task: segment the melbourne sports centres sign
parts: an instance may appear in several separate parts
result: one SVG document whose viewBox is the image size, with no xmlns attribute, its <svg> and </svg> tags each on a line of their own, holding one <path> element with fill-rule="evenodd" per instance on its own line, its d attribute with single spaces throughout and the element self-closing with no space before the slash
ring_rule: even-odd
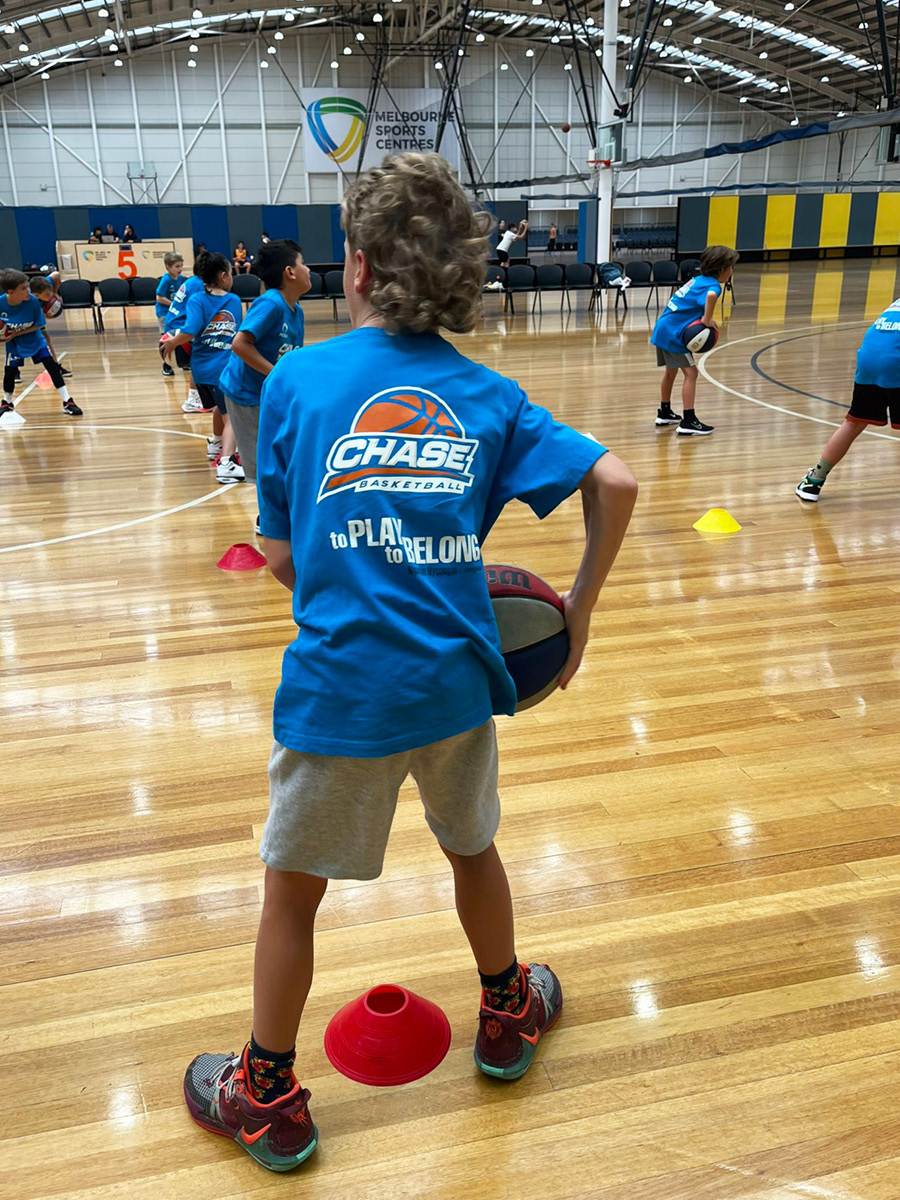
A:
<svg viewBox="0 0 900 1200">
<path fill-rule="evenodd" d="M 371 112 L 367 112 L 368 92 L 362 89 L 318 89 L 304 89 L 301 94 L 306 113 L 303 135 L 303 150 L 306 167 L 309 172 L 356 172 L 363 143 L 365 147 L 362 169 L 379 164 L 386 155 L 412 151 L 426 152 L 435 150 L 441 99 L 441 90 L 411 89 L 382 89 Z M 441 143 L 441 154 L 454 166 L 458 166 L 458 144 L 454 128 L 448 124 Z"/>
</svg>

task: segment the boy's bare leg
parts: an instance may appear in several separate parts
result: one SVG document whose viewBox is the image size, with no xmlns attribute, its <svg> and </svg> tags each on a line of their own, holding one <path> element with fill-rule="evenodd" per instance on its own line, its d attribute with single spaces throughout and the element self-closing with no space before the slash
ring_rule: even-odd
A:
<svg viewBox="0 0 900 1200">
<path fill-rule="evenodd" d="M 682 391 L 682 401 L 684 414 L 693 413 L 695 405 L 695 397 L 698 373 L 697 367 L 685 367 L 681 369 L 683 374 Z"/>
<path fill-rule="evenodd" d="M 474 955 L 479 971 L 484 975 L 497 975 L 505 971 L 515 959 L 514 924 L 512 902 L 506 873 L 493 841 L 481 854 L 470 856 L 458 855 L 442 847 L 453 869 L 457 913 Z"/>
<path fill-rule="evenodd" d="M 822 452 L 821 459 L 829 468 L 834 466 L 842 460 L 856 439 L 866 428 L 866 423 L 853 420 L 846 418 L 844 422 L 832 435 Z"/>
<path fill-rule="evenodd" d="M 325 879 L 299 872 L 285 872 L 266 867 L 265 898 L 256 945 L 254 975 L 254 1014 L 253 1031 L 256 1042 L 274 1053 L 287 1053 L 294 1047 L 301 1017 L 313 977 L 314 952 L 313 948 L 315 915 L 329 882 Z"/>
<path fill-rule="evenodd" d="M 216 415 L 222 424 L 222 428 L 221 432 L 217 432 L 214 424 L 214 436 L 221 436 L 222 440 L 222 457 L 228 457 L 234 455 L 236 451 L 237 447 L 236 439 L 231 421 L 227 414 L 224 416 L 216 410 Z"/>
<path fill-rule="evenodd" d="M 678 368 L 665 368 L 662 374 L 660 386 L 660 407 L 665 408 L 671 404 L 671 397 L 675 380 L 678 373 Z"/>
</svg>

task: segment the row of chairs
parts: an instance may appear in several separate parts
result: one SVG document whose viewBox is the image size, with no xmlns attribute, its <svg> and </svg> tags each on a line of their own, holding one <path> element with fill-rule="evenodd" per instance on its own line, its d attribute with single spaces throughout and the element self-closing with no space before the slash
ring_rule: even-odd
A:
<svg viewBox="0 0 900 1200">
<path fill-rule="evenodd" d="M 118 308 L 122 313 L 124 326 L 127 330 L 127 308 L 155 306 L 158 281 L 156 277 L 138 277 L 128 280 L 115 277 L 97 282 L 79 279 L 63 280 L 60 285 L 60 295 L 66 308 L 90 310 L 95 332 L 100 332 L 105 328 L 103 320 L 103 309 Z M 261 294 L 261 282 L 258 276 L 243 274 L 234 277 L 232 291 L 247 304 Z"/>
<path fill-rule="evenodd" d="M 643 260 L 624 262 L 615 261 L 595 265 L 590 263 L 550 264 L 535 266 L 511 263 L 508 267 L 488 266 L 485 280 L 486 286 L 504 293 L 504 311 L 508 310 L 515 314 L 514 299 L 516 294 L 530 292 L 534 294 L 532 309 L 542 311 L 542 293 L 560 292 L 560 310 L 565 302 L 571 311 L 570 291 L 591 292 L 590 309 L 599 304 L 602 311 L 602 293 L 610 289 L 603 277 L 606 268 L 611 267 L 631 280 L 630 288 L 648 288 L 647 308 L 654 293 L 659 307 L 659 289 L 668 289 L 670 294 L 681 284 L 694 276 L 699 266 L 699 259 L 686 259 L 680 264 L 670 260 L 653 263 Z M 616 294 L 616 306 L 622 301 L 627 311 L 627 293 L 614 285 L 612 289 Z"/>
<path fill-rule="evenodd" d="M 675 246 L 676 234 L 676 226 L 663 226 L 644 225 L 640 226 L 613 227 L 613 243 L 615 247 L 627 250 L 648 249 L 663 249 Z"/>
</svg>

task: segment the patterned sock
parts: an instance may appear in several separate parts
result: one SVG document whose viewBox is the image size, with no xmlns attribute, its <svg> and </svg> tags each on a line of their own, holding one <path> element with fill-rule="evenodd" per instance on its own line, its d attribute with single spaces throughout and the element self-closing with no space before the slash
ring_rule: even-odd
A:
<svg viewBox="0 0 900 1200">
<path fill-rule="evenodd" d="M 248 1057 L 248 1063 L 250 1075 L 248 1082 L 250 1093 L 253 1099 L 260 1103 L 269 1103 L 276 1100 L 291 1090 L 296 1082 L 292 1071 L 296 1056 L 296 1049 L 280 1054 L 271 1052 L 259 1046 L 251 1034 Z"/>
<path fill-rule="evenodd" d="M 516 958 L 507 970 L 496 975 L 485 975 L 479 972 L 481 984 L 484 990 L 486 1006 L 496 1011 L 518 1014 L 524 1008 L 527 995 L 524 984 L 524 976 Z"/>
<path fill-rule="evenodd" d="M 808 477 L 811 481 L 820 482 L 824 482 L 833 466 L 820 458 L 814 468 L 809 472 Z"/>
</svg>

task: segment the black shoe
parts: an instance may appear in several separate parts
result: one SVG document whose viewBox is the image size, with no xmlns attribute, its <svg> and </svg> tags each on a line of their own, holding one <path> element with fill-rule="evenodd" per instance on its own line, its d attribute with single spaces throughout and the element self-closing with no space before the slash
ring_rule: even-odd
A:
<svg viewBox="0 0 900 1200">
<path fill-rule="evenodd" d="M 689 419 L 682 417 L 676 433 L 682 435 L 696 435 L 703 436 L 711 434 L 715 428 L 699 421 L 696 417 Z"/>
<path fill-rule="evenodd" d="M 166 377 L 173 377 L 175 373 L 174 369 L 165 362 L 162 366 L 162 375 Z"/>
<path fill-rule="evenodd" d="M 71 399 L 63 403 L 63 411 L 66 415 L 75 416 L 82 416 L 84 411 Z"/>
<path fill-rule="evenodd" d="M 802 500 L 812 502 L 818 502 L 821 490 L 825 480 L 814 480 L 807 474 L 795 490 L 795 494 Z"/>
<path fill-rule="evenodd" d="M 14 405 L 4 400 L 0 405 L 0 417 L 8 413 L 16 411 Z"/>
<path fill-rule="evenodd" d="M 60 366 L 60 372 L 63 377 L 72 377 L 72 371 L 68 369 L 61 365 Z"/>
<path fill-rule="evenodd" d="M 674 424 L 678 424 L 682 421 L 682 416 L 673 412 L 671 408 L 667 409 L 659 408 L 656 417 L 655 422 L 656 426 L 666 426 Z"/>
<path fill-rule="evenodd" d="M 259 515 L 256 516 L 255 523 L 255 536 L 261 537 L 262 535 L 260 524 Z"/>
</svg>

